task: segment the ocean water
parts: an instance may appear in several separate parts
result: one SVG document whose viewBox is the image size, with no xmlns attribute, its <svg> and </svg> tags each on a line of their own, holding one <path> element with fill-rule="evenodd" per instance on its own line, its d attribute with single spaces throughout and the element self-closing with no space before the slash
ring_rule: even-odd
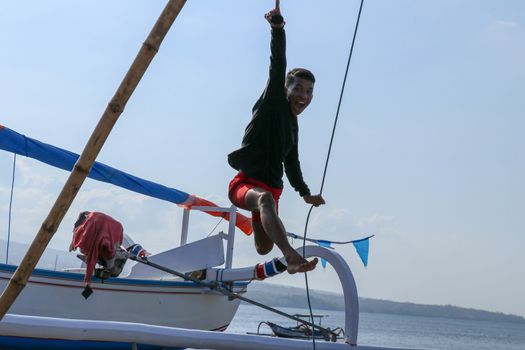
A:
<svg viewBox="0 0 525 350">
<path fill-rule="evenodd" d="M 437 317 L 425 317 L 382 314 L 360 313 L 358 340 L 358 345 L 366 345 L 425 349 L 454 350 L 525 350 L 525 323 L 516 323 L 462 320 Z M 270 321 L 283 325 L 294 326 L 296 322 L 254 306 L 242 304 L 226 332 L 242 334 L 249 332 L 256 333 L 258 324 L 262 321 Z M 328 310 L 315 310 L 314 313 L 330 316 L 323 318 L 322 325 L 332 328 L 339 326 L 344 327 L 344 312 Z M 298 313 L 306 314 L 309 310 L 289 308 L 278 308 L 291 314 Z M 271 333 L 270 329 L 265 325 L 261 325 L 260 333 Z"/>
</svg>

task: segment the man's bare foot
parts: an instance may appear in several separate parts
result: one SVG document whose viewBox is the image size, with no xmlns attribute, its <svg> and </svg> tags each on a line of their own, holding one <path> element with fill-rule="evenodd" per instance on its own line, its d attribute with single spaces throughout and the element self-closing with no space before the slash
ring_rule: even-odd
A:
<svg viewBox="0 0 525 350">
<path fill-rule="evenodd" d="M 314 258 L 313 260 L 309 261 L 305 259 L 298 253 L 294 249 L 290 253 L 285 256 L 287 263 L 287 270 L 289 274 L 294 274 L 300 272 L 307 272 L 313 270 L 318 262 L 318 258 Z"/>
</svg>

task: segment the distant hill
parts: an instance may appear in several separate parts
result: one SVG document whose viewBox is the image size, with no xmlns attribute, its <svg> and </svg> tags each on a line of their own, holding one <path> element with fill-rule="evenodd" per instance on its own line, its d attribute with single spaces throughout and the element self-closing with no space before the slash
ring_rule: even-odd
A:
<svg viewBox="0 0 525 350">
<path fill-rule="evenodd" d="M 364 298 L 359 298 L 359 306 L 360 312 L 393 314 L 404 315 L 434 317 L 441 317 L 471 320 L 525 323 L 525 318 L 520 316 L 453 306 L 451 305 L 429 305 Z M 308 306 L 304 289 L 297 288 L 267 283 L 255 282 L 249 286 L 246 296 L 260 302 L 271 306 L 280 307 L 308 308 Z M 310 298 L 313 309 L 335 310 L 344 311 L 344 300 L 342 294 L 328 292 L 316 290 L 310 290 Z"/>
</svg>

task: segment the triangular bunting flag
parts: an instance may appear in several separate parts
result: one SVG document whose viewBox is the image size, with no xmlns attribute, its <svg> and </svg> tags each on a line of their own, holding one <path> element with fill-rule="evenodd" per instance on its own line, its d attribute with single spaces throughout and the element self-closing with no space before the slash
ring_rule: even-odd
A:
<svg viewBox="0 0 525 350">
<path fill-rule="evenodd" d="M 355 248 L 365 267 L 366 267 L 368 262 L 369 244 L 369 239 L 370 237 L 363 239 L 352 242 Z"/>
<path fill-rule="evenodd" d="M 331 248 L 331 242 L 329 241 L 321 240 L 317 240 L 317 244 L 320 246 L 327 248 Z M 321 263 L 323 268 L 326 268 L 327 263 L 325 259 L 321 258 Z"/>
</svg>

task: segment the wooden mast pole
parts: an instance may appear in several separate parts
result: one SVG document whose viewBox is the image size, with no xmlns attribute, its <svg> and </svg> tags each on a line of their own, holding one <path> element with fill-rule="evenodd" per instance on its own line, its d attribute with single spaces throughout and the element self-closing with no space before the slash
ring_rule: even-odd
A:
<svg viewBox="0 0 525 350">
<path fill-rule="evenodd" d="M 3 318 L 27 283 L 30 276 L 49 242 L 58 228 L 62 220 L 91 169 L 94 162 L 117 120 L 123 111 L 125 106 L 160 47 L 161 43 L 187 0 L 170 0 L 165 7 L 141 48 L 113 97 L 105 110 L 59 195 L 31 245 L 0 298 L 0 319 Z"/>
</svg>

